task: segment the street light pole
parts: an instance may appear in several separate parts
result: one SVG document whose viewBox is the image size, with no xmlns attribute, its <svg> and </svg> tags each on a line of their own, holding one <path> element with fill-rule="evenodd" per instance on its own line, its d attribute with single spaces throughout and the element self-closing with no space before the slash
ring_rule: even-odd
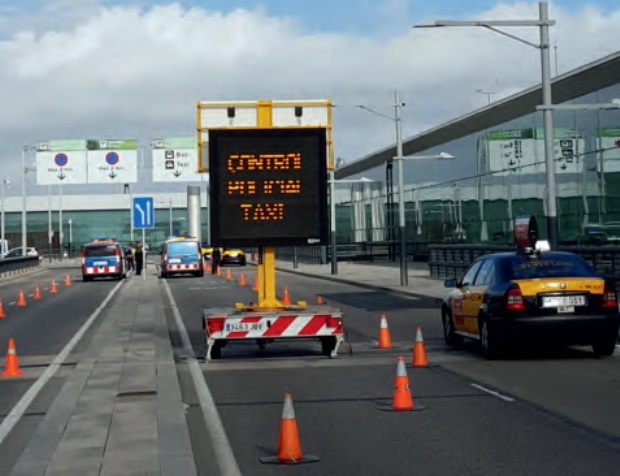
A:
<svg viewBox="0 0 620 476">
<path fill-rule="evenodd" d="M 330 237 L 331 259 L 330 257 L 331 265 L 331 275 L 338 275 L 337 250 L 336 216 L 335 191 L 335 175 L 333 167 L 329 172 L 329 186 L 330 208 Z"/>
<path fill-rule="evenodd" d="M 5 237 L 5 190 L 6 186 L 10 184 L 10 180 L 6 178 L 2 179 L 1 195 L 1 210 L 0 212 L 1 216 L 0 220 L 1 238 L 0 238 L 2 245 L 0 246 L 4 247 Z M 2 252 L 7 251 L 2 248 Z M 7 249 L 8 251 L 8 246 Z"/>
<path fill-rule="evenodd" d="M 27 172 L 26 159 L 26 154 L 29 147 L 27 146 L 23 146 L 21 159 L 22 171 L 22 221 L 21 225 L 22 235 L 21 243 L 22 247 L 22 256 L 26 256 L 27 236 L 27 212 L 26 189 Z"/>
<path fill-rule="evenodd" d="M 399 255 L 400 267 L 400 282 L 401 286 L 407 286 L 408 284 L 406 226 L 405 215 L 404 186 L 403 146 L 402 133 L 401 110 L 402 105 L 398 90 L 395 93 L 395 102 L 394 106 L 395 110 L 396 140 L 396 153 L 398 160 L 398 177 L 399 199 L 399 233 L 400 251 Z"/>
<path fill-rule="evenodd" d="M 483 27 L 497 33 L 533 47 L 540 50 L 541 58 L 541 74 L 542 104 L 544 109 L 543 120 L 547 199 L 546 211 L 548 240 L 552 249 L 557 249 L 558 236 L 557 203 L 557 195 L 555 175 L 554 134 L 552 107 L 550 61 L 549 27 L 555 25 L 555 21 L 549 19 L 547 2 L 539 2 L 539 20 L 488 20 L 462 21 L 440 20 L 415 25 L 414 28 L 443 27 Z M 540 40 L 538 44 L 529 41 L 501 30 L 496 27 L 538 27 L 540 32 Z"/>
</svg>

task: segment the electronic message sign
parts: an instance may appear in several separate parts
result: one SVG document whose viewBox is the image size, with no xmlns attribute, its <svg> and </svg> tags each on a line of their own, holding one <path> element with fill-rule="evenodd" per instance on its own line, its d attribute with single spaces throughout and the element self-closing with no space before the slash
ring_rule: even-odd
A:
<svg viewBox="0 0 620 476">
<path fill-rule="evenodd" d="M 211 129 L 209 134 L 210 209 L 212 245 L 221 246 L 289 246 L 327 243 L 328 237 L 327 208 L 326 128 L 288 128 L 266 129 L 252 128 L 248 129 Z"/>
</svg>

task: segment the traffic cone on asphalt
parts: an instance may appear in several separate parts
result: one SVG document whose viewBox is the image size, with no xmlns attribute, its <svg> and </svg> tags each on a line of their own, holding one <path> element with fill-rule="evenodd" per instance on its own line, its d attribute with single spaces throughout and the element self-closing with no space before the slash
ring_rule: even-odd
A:
<svg viewBox="0 0 620 476">
<path fill-rule="evenodd" d="M 19 307 L 23 307 L 27 306 L 26 300 L 25 297 L 23 290 L 20 290 L 19 295 L 17 302 L 17 306 Z"/>
<path fill-rule="evenodd" d="M 392 348 L 391 338 L 389 330 L 387 321 L 387 317 L 383 314 L 380 319 L 379 338 L 378 343 L 379 349 L 387 349 Z"/>
<path fill-rule="evenodd" d="M 0 301 L 0 318 L 5 318 L 6 316 L 6 315 L 3 304 L 1 298 Z"/>
<path fill-rule="evenodd" d="M 226 272 L 226 274 L 225 279 L 228 280 L 232 280 L 232 275 L 229 267 Z"/>
<path fill-rule="evenodd" d="M 57 285 L 55 281 L 55 279 L 52 279 L 50 287 L 50 293 L 54 294 L 57 293 Z"/>
<path fill-rule="evenodd" d="M 23 374 L 19 367 L 18 357 L 16 351 L 15 343 L 13 338 L 10 338 L 8 346 L 7 356 L 5 362 L 5 369 L 2 374 L 3 377 L 11 377 L 24 375 Z"/>
<path fill-rule="evenodd" d="M 324 304 L 324 300 L 323 300 L 322 296 L 318 295 L 317 296 L 317 304 L 320 305 Z"/>
<path fill-rule="evenodd" d="M 259 289 L 259 276 L 257 273 L 254 280 L 254 284 L 252 289 L 257 292 Z"/>
<path fill-rule="evenodd" d="M 409 381 L 405 365 L 405 358 L 399 355 L 397 363 L 397 370 L 395 378 L 392 406 L 388 406 L 380 407 L 381 410 L 390 411 L 415 411 L 424 410 L 426 406 L 415 406 L 409 384 Z"/>
<path fill-rule="evenodd" d="M 72 284 L 69 274 L 67 274 L 65 278 L 64 284 L 67 286 L 71 286 Z"/>
<path fill-rule="evenodd" d="M 40 288 L 38 284 L 36 284 L 35 287 L 35 291 L 33 297 L 35 299 L 41 299 L 42 295 L 41 294 Z"/>
<path fill-rule="evenodd" d="M 239 283 L 240 286 L 246 286 L 247 284 L 247 282 L 244 273 L 242 272 L 240 276 Z"/>
<path fill-rule="evenodd" d="M 285 285 L 284 288 L 284 293 L 283 297 L 282 304 L 287 305 L 291 305 L 291 302 L 288 289 L 288 286 Z"/>
<path fill-rule="evenodd" d="M 296 464 L 316 462 L 320 460 L 317 456 L 309 455 L 303 455 L 297 423 L 295 416 L 291 394 L 284 394 L 284 403 L 280 425 L 277 455 L 260 457 L 259 459 L 262 463 L 275 464 Z"/>
<path fill-rule="evenodd" d="M 220 276 L 221 277 L 222 275 L 221 266 L 218 266 L 216 273 L 216 276 Z"/>
<path fill-rule="evenodd" d="M 412 365 L 415 367 L 427 367 L 428 363 L 426 353 L 422 332 L 420 327 L 417 327 L 413 352 Z"/>
</svg>

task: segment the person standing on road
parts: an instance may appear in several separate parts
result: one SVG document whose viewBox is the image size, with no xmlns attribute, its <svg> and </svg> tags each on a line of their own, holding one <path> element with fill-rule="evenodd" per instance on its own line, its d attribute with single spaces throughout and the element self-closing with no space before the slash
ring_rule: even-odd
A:
<svg viewBox="0 0 620 476">
<path fill-rule="evenodd" d="M 214 246 L 212 253 L 212 273 L 213 275 L 217 274 L 218 267 L 220 266 L 221 258 L 221 253 L 219 248 L 215 247 Z"/>
<path fill-rule="evenodd" d="M 125 259 L 126 261 L 128 270 L 134 270 L 134 256 L 133 251 L 130 244 L 128 244 L 124 250 Z"/>
<path fill-rule="evenodd" d="M 144 254 L 143 249 L 141 242 L 136 242 L 135 255 L 134 260 L 135 258 L 136 274 L 136 275 L 140 275 L 142 271 Z"/>
</svg>

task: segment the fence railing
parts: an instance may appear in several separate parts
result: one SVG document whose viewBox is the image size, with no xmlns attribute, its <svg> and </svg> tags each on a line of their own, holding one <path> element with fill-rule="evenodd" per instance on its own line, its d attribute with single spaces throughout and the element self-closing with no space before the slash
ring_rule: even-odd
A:
<svg viewBox="0 0 620 476">
<path fill-rule="evenodd" d="M 430 244 L 429 249 L 429 259 L 430 277 L 448 279 L 461 277 L 472 262 L 479 257 L 485 254 L 506 251 L 514 251 L 514 246 L 503 245 L 473 244 L 454 244 L 450 245 L 440 244 Z M 600 275 L 620 280 L 620 246 L 559 246 L 557 250 L 570 252 L 579 255 L 595 269 Z"/>
<path fill-rule="evenodd" d="M 0 277 L 9 276 L 25 272 L 39 267 L 41 261 L 39 257 L 35 256 L 29 256 L 25 257 L 7 258 L 0 259 Z"/>
</svg>

